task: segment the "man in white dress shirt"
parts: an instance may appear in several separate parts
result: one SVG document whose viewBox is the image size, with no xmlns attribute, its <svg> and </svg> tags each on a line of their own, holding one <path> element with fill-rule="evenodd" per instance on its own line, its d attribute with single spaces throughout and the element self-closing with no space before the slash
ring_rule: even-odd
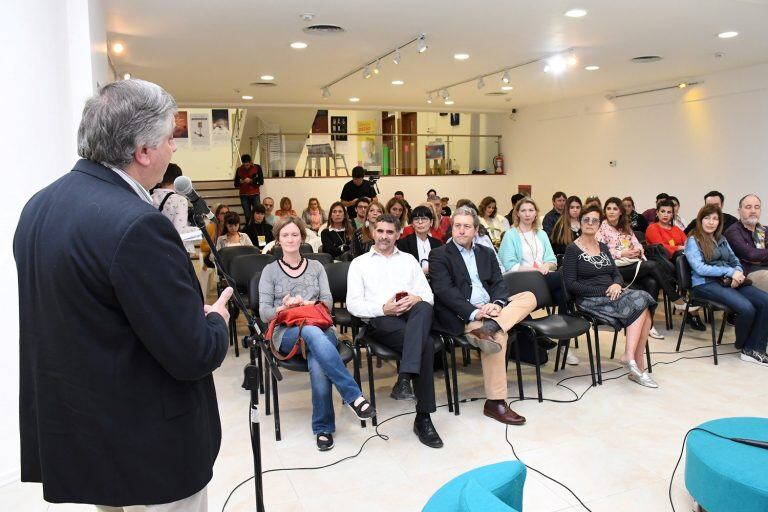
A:
<svg viewBox="0 0 768 512">
<path fill-rule="evenodd" d="M 433 294 L 420 265 L 413 256 L 397 249 L 396 244 L 401 228 L 399 220 L 392 215 L 384 214 L 376 220 L 374 232 L 374 245 L 369 252 L 354 259 L 351 264 L 348 275 L 346 305 L 351 313 L 367 322 L 370 336 L 378 342 L 402 354 L 398 378 L 390 396 L 396 400 L 417 399 L 414 431 L 422 443 L 433 448 L 441 448 L 443 444 L 430 419 L 430 414 L 436 410 L 433 374 L 434 345 L 429 335 L 433 317 Z"/>
</svg>

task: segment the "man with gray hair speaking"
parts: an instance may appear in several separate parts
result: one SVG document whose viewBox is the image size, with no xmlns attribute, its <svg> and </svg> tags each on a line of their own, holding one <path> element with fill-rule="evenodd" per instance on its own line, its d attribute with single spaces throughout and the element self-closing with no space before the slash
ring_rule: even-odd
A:
<svg viewBox="0 0 768 512">
<path fill-rule="evenodd" d="M 125 80 L 106 85 L 86 103 L 78 132 L 78 151 L 81 158 L 69 172 L 36 194 L 23 209 L 14 238 L 14 253 L 18 270 L 20 318 L 20 417 L 22 481 L 42 482 L 45 501 L 95 504 L 100 511 L 118 511 L 136 504 L 148 512 L 207 511 L 206 490 L 220 445 L 221 431 L 212 372 L 222 363 L 228 349 L 227 302 L 233 290 L 227 288 L 213 305 L 205 305 L 197 278 L 175 226 L 153 205 L 147 190 L 160 181 L 176 148 L 173 139 L 175 100 L 158 85 L 140 80 Z"/>
<path fill-rule="evenodd" d="M 768 292 L 768 246 L 766 246 L 766 228 L 760 224 L 761 206 L 761 200 L 757 195 L 748 194 L 739 201 L 739 220 L 723 232 L 735 254 L 739 259 L 745 274 L 752 281 L 754 286 Z"/>
</svg>

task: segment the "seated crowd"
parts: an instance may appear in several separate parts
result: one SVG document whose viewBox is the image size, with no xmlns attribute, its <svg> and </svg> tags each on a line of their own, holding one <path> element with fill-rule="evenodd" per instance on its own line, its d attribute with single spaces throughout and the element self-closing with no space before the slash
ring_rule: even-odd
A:
<svg viewBox="0 0 768 512">
<path fill-rule="evenodd" d="M 261 321 L 269 322 L 280 310 L 321 301 L 333 308 L 324 266 L 299 254 L 299 245 L 317 239 L 317 252 L 329 253 L 334 260 L 349 261 L 346 306 L 350 313 L 366 324 L 367 336 L 401 354 L 396 381 L 389 396 L 396 400 L 416 400 L 413 430 L 423 444 L 436 449 L 444 445 L 430 417 L 436 407 L 433 375 L 434 347 L 430 333 L 434 329 L 465 339 L 480 352 L 486 399 L 483 414 L 507 425 L 521 425 L 526 421 L 507 404 L 507 332 L 539 307 L 531 291 L 510 295 L 502 275 L 511 272 L 540 272 L 560 313 L 582 311 L 603 323 L 627 332 L 622 360 L 631 381 L 647 388 L 659 387 L 645 367 L 648 338 L 664 339 L 653 324 L 660 293 L 682 311 L 693 329 L 706 329 L 693 306 L 689 305 L 677 282 L 675 260 L 685 258 L 690 266 L 692 286 L 688 298 L 714 300 L 734 311 L 735 345 L 743 361 L 768 366 L 768 251 L 765 228 L 760 224 L 761 200 L 753 193 L 738 201 L 738 219 L 722 212 L 724 196 L 716 191 L 708 192 L 696 218 L 687 225 L 680 217 L 678 199 L 659 193 L 655 207 L 638 214 L 632 197 L 609 197 L 604 203 L 594 195 L 584 200 L 558 191 L 552 197 L 552 209 L 544 214 L 534 200 L 516 193 L 509 215 L 500 215 L 494 197 L 484 197 L 477 207 L 468 199 L 458 200 L 453 210 L 431 189 L 424 203 L 411 207 L 400 191 L 386 202 L 370 195 L 354 198 L 347 194 L 325 211 L 317 198 L 311 198 L 300 216 L 293 210 L 290 199 L 284 196 L 273 216 L 274 200 L 268 197 L 254 207 L 243 231 L 237 214 L 220 204 L 208 229 L 217 249 L 238 245 L 254 245 L 267 252 L 276 243 L 282 248 L 282 256 L 263 270 L 259 286 Z M 359 419 L 376 415 L 340 359 L 336 331 L 314 327 L 303 332 L 312 392 L 312 426 L 321 451 L 333 447 L 334 420 L 331 393 L 334 386 Z M 298 328 L 284 328 L 274 334 L 273 343 L 285 355 L 297 344 Z M 363 187 L 360 172 L 353 172 L 353 186 Z M 565 350 L 567 364 L 579 364 L 579 359 Z"/>
</svg>

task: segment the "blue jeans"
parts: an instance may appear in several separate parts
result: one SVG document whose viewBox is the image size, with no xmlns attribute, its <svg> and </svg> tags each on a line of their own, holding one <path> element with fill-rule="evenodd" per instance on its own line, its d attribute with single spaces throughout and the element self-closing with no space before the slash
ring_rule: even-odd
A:
<svg viewBox="0 0 768 512">
<path fill-rule="evenodd" d="M 333 327 L 323 332 L 320 328 L 313 326 L 305 326 L 302 330 L 302 335 L 306 345 L 313 407 L 312 420 L 313 434 L 330 433 L 335 432 L 335 421 L 332 394 L 332 383 L 336 387 L 343 400 L 350 405 L 362 395 L 361 390 L 347 370 L 337 350 L 337 340 Z M 280 352 L 289 353 L 297 340 L 299 327 L 290 327 L 284 331 L 281 341 Z"/>
<path fill-rule="evenodd" d="M 260 197 L 259 193 L 254 195 L 240 195 L 241 204 L 243 209 L 245 220 L 246 225 L 250 224 L 252 215 L 253 208 L 258 204 L 260 204 Z"/>
<path fill-rule="evenodd" d="M 768 338 L 768 293 L 753 286 L 744 286 L 737 289 L 727 288 L 716 282 L 708 282 L 693 288 L 693 296 L 716 301 L 729 306 L 736 314 L 735 322 L 736 340 L 735 347 L 747 350 L 765 351 Z"/>
</svg>

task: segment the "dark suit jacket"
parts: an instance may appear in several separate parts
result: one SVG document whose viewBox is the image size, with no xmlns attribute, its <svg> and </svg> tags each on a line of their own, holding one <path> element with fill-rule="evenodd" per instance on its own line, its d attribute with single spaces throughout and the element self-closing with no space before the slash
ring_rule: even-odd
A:
<svg viewBox="0 0 768 512">
<path fill-rule="evenodd" d="M 212 371 L 222 363 L 228 347 L 227 325 L 219 314 L 204 315 L 201 289 L 177 231 L 156 208 L 142 200 L 118 174 L 101 165 L 81 159 L 72 171 L 36 194 L 23 209 L 14 239 L 14 253 L 18 270 L 20 318 L 20 417 L 22 481 L 42 482 L 46 502 L 73 502 L 118 506 L 165 503 L 188 497 L 202 489 L 212 477 L 212 467 L 220 446 L 221 431 Z"/>
<path fill-rule="evenodd" d="M 445 245 L 431 251 L 429 259 L 430 283 L 435 296 L 434 312 L 435 318 L 442 329 L 452 334 L 462 334 L 471 314 L 476 308 L 469 302 L 471 295 L 471 280 L 465 263 L 455 243 L 451 241 Z M 490 297 L 490 301 L 504 306 L 508 303 L 509 291 L 502 277 L 496 256 L 491 248 L 475 244 L 474 251 L 479 277 Z"/>
<path fill-rule="evenodd" d="M 416 234 L 413 233 L 397 241 L 397 246 L 399 250 L 410 254 L 421 264 L 419 257 Z M 442 245 L 438 239 L 428 235 L 428 239 L 432 250 Z"/>
</svg>

